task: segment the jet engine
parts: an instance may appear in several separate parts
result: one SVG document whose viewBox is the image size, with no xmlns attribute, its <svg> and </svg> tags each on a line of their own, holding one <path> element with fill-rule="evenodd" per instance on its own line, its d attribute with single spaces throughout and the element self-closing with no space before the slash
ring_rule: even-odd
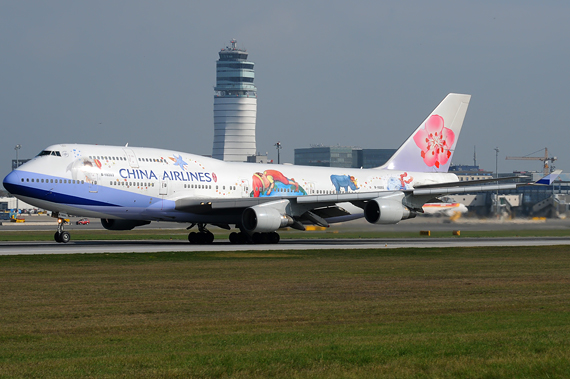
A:
<svg viewBox="0 0 570 379">
<path fill-rule="evenodd" d="M 291 225 L 295 222 L 291 216 L 281 213 L 281 211 L 275 208 L 266 206 L 255 206 L 245 209 L 242 215 L 242 225 L 245 230 L 250 233 L 257 232 L 272 232 L 277 230 L 280 228 Z"/>
<path fill-rule="evenodd" d="M 108 230 L 131 230 L 136 227 L 139 226 L 150 224 L 150 221 L 138 220 L 126 220 L 110 219 L 106 219 L 102 218 L 101 223 L 104 228 Z"/>
<path fill-rule="evenodd" d="M 395 199 L 386 198 L 380 197 L 367 202 L 364 208 L 364 214 L 365 218 L 369 223 L 376 224 L 395 224 L 404 219 L 412 218 L 416 217 L 416 213 L 410 210 L 402 204 L 402 202 Z"/>
</svg>

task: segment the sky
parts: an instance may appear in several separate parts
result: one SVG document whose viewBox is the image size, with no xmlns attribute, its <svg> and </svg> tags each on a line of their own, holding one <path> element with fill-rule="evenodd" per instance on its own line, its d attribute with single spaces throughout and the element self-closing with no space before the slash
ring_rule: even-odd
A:
<svg viewBox="0 0 570 379">
<path fill-rule="evenodd" d="M 4 177 L 11 170 L 11 160 L 16 158 L 15 145 L 20 144 L 19 158 L 31 158 L 47 146 L 58 143 L 82 143 L 155 147 L 206 155 L 212 154 L 215 65 L 219 52 L 234 37 L 255 64 L 255 84 L 258 90 L 256 149 L 277 161 L 276 142 L 282 142 L 281 161 L 293 163 L 294 149 L 315 144 L 397 149 L 450 91 L 473 95 L 453 159 L 454 164 L 473 164 L 474 148 L 481 169 L 504 172 L 519 170 L 542 170 L 541 161 L 504 160 L 506 156 L 523 156 L 545 148 L 558 159 L 554 166 L 570 171 L 569 127 L 570 123 L 570 50 L 568 46 L 570 1 L 483 0 L 385 1 L 240 1 L 19 1 L 0 0 L 0 120 L 2 135 L 0 143 L 0 176 Z M 494 148 L 500 148 L 497 162 Z"/>
</svg>

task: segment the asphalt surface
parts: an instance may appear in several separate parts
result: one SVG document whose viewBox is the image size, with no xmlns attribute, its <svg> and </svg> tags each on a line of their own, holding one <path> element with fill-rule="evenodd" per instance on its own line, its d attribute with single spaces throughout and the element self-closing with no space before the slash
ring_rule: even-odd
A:
<svg viewBox="0 0 570 379">
<path fill-rule="evenodd" d="M 187 242 L 173 241 L 79 241 L 66 244 L 59 244 L 55 242 L 6 242 L 0 243 L 0 255 L 64 254 L 120 253 L 149 253 L 174 251 L 179 252 L 195 252 L 206 251 L 210 252 L 233 251 L 276 251 L 299 250 L 323 250 L 342 249 L 346 250 L 363 249 L 425 248 L 500 246 L 537 246 L 570 245 L 570 238 L 550 237 L 539 238 L 455 238 L 420 239 L 408 240 L 400 239 L 318 240 L 286 240 L 274 245 L 257 245 L 253 244 L 235 245 L 225 242 L 215 242 L 210 245 L 192 245 Z"/>
<path fill-rule="evenodd" d="M 441 231 L 463 230 L 468 231 L 503 230 L 545 230 L 566 229 L 570 228 L 570 219 L 545 219 L 537 220 L 525 219 L 503 220 L 462 218 L 454 222 L 449 222 L 449 218 L 441 217 L 416 217 L 416 218 L 402 221 L 398 224 L 388 225 L 378 225 L 370 224 L 363 219 L 354 220 L 349 222 L 331 225 L 330 230 L 337 230 L 352 231 L 356 230 L 365 231 L 407 232 L 424 230 Z M 55 231 L 57 227 L 57 220 L 47 216 L 27 216 L 25 223 L 15 223 L 7 221 L 1 221 L 0 231 L 27 230 L 51 230 Z M 80 230 L 99 230 L 103 229 L 99 219 L 90 219 L 90 225 L 76 225 L 76 221 L 80 219 L 71 217 L 69 225 L 65 227 L 67 231 Z M 185 224 L 169 222 L 153 222 L 147 225 L 135 229 L 184 229 L 190 224 Z M 220 229 L 213 227 L 213 231 Z"/>
<path fill-rule="evenodd" d="M 91 220 L 91 225 L 75 225 L 76 219 L 71 219 L 71 225 L 65 227 L 72 234 L 72 241 L 67 244 L 59 244 L 55 242 L 0 242 L 0 255 L 41 254 L 112 253 L 125 253 L 132 252 L 147 253 L 169 251 L 195 252 L 200 251 L 262 251 L 330 249 L 410 248 L 500 246 L 533 246 L 570 245 L 570 238 L 560 237 L 520 238 L 467 238 L 463 237 L 445 238 L 387 239 L 335 239 L 293 240 L 285 239 L 275 245 L 234 245 L 224 241 L 216 240 L 212 245 L 192 245 L 184 241 L 73 241 L 73 230 L 102 229 L 99 220 Z M 330 230 L 355 231 L 353 230 L 368 231 L 377 230 L 406 232 L 427 230 L 436 231 L 451 231 L 455 230 L 468 231 L 501 230 L 543 230 L 547 229 L 558 230 L 570 228 L 570 220 L 521 220 L 507 221 L 466 219 L 451 223 L 445 218 L 427 218 L 423 217 L 404 221 L 395 225 L 372 225 L 363 220 L 359 220 L 331 226 Z M 39 230 L 56 230 L 55 219 L 37 216 L 28 218 L 25 224 L 0 225 L 0 232 L 11 230 L 26 230 L 31 232 Z M 140 228 L 154 229 L 159 233 L 167 234 L 172 229 L 185 229 L 188 225 L 173 223 L 154 223 Z"/>
</svg>

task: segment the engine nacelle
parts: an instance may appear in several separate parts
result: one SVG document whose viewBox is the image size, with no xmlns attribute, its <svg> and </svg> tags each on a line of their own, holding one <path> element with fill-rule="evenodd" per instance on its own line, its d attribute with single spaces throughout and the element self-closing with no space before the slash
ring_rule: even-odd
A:
<svg viewBox="0 0 570 379">
<path fill-rule="evenodd" d="M 136 227 L 139 226 L 150 224 L 150 221 L 136 220 L 127 220 L 109 219 L 105 219 L 101 218 L 101 223 L 104 228 L 108 230 L 131 230 Z"/>
<path fill-rule="evenodd" d="M 392 199 L 381 198 L 378 198 L 368 201 L 364 209 L 364 214 L 365 218 L 369 223 L 376 224 L 395 224 L 404 219 L 412 218 L 416 217 L 416 212 L 411 211 L 402 204 L 401 201 L 397 201 Z"/>
<path fill-rule="evenodd" d="M 245 230 L 249 232 L 272 232 L 277 230 L 280 228 L 292 225 L 294 221 L 290 216 L 283 214 L 277 209 L 265 206 L 255 206 L 245 209 L 242 215 L 242 225 Z"/>
</svg>

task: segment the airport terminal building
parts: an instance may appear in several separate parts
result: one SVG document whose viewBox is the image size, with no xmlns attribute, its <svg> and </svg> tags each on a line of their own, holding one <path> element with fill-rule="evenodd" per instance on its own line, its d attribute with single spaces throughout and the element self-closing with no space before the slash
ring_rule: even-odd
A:
<svg viewBox="0 0 570 379">
<path fill-rule="evenodd" d="M 333 146 L 326 146 L 316 145 L 308 148 L 298 148 L 294 150 L 294 165 L 300 165 L 330 167 L 353 168 L 372 168 L 382 166 L 396 151 L 396 149 L 364 149 L 357 147 Z"/>
</svg>

